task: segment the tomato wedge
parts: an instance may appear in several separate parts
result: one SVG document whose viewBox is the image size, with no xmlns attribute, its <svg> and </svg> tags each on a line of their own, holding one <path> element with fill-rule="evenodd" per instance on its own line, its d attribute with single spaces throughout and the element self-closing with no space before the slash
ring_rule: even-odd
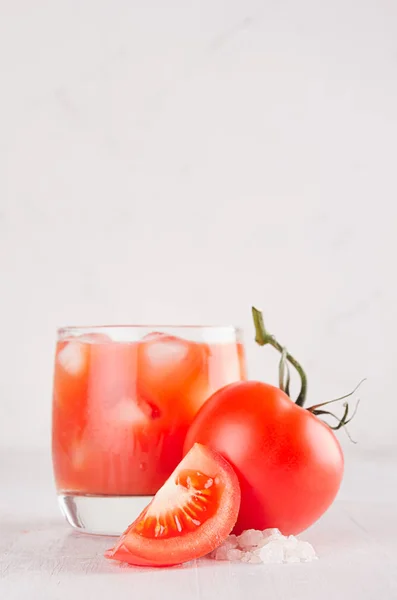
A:
<svg viewBox="0 0 397 600">
<path fill-rule="evenodd" d="M 215 549 L 230 533 L 237 519 L 240 503 L 240 490 L 237 477 L 229 463 L 218 453 L 202 445 L 197 443 L 190 450 L 149 504 L 119 539 L 115 547 L 105 553 L 105 557 L 141 566 L 169 566 L 189 561 L 203 556 Z"/>
</svg>

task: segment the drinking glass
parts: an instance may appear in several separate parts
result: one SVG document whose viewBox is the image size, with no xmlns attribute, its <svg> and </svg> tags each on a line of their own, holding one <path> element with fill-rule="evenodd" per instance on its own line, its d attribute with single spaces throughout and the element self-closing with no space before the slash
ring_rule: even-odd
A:
<svg viewBox="0 0 397 600">
<path fill-rule="evenodd" d="M 54 375 L 52 445 L 53 465 L 59 505 L 68 522 L 77 529 L 91 533 L 118 535 L 134 520 L 169 476 L 182 458 L 185 435 L 198 410 L 215 391 L 230 383 L 245 379 L 245 362 L 241 331 L 231 326 L 129 326 L 66 327 L 58 330 Z"/>
</svg>

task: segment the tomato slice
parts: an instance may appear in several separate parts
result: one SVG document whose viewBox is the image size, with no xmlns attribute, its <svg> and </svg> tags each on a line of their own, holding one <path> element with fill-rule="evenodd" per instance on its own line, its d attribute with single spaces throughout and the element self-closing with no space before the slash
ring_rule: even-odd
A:
<svg viewBox="0 0 397 600">
<path fill-rule="evenodd" d="M 195 444 L 145 509 L 120 538 L 114 548 L 106 552 L 105 557 L 142 566 L 169 566 L 186 562 L 205 555 L 217 547 L 229 534 L 237 519 L 240 502 L 240 490 L 237 477 L 229 463 L 218 453 L 200 444 Z"/>
</svg>

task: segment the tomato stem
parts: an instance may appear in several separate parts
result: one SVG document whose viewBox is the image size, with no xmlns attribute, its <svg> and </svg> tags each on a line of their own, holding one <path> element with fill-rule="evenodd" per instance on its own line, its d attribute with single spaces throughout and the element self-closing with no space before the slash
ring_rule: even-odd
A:
<svg viewBox="0 0 397 600">
<path fill-rule="evenodd" d="M 308 410 L 312 412 L 316 410 L 329 404 L 343 400 L 353 395 L 357 390 L 366 380 L 366 378 L 365 378 L 360 381 L 352 391 L 340 397 L 327 401 L 311 406 L 306 410 Z"/>
<path fill-rule="evenodd" d="M 358 384 L 354 389 L 354 390 L 338 398 L 320 403 L 307 408 L 307 410 L 316 416 L 330 416 L 334 418 L 339 422 L 336 425 L 332 426 L 327 423 L 330 428 L 334 430 L 338 430 L 344 428 L 350 440 L 354 443 L 356 443 L 351 437 L 346 427 L 354 417 L 357 411 L 360 400 L 358 398 L 353 414 L 349 414 L 350 407 L 348 402 L 343 403 L 344 411 L 342 417 L 338 417 L 332 412 L 323 408 L 329 404 L 343 400 L 353 395 L 366 379 L 362 379 Z"/>
<path fill-rule="evenodd" d="M 295 369 L 300 376 L 301 384 L 300 392 L 295 403 L 299 406 L 303 406 L 306 400 L 307 388 L 307 377 L 305 371 L 297 360 L 276 340 L 274 336 L 268 333 L 265 327 L 262 312 L 252 306 L 252 312 L 256 335 L 255 340 L 261 347 L 269 343 L 274 348 L 282 355 L 284 354 L 285 358 Z M 288 386 L 284 391 L 289 390 L 289 381 Z"/>
</svg>

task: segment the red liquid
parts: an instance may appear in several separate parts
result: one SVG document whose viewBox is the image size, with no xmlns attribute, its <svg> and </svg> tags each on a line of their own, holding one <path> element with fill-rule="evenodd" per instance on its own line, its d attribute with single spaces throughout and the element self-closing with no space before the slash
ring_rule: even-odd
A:
<svg viewBox="0 0 397 600">
<path fill-rule="evenodd" d="M 104 336 L 90 336 L 91 340 L 75 338 L 57 343 L 53 405 L 53 462 L 57 489 L 62 492 L 99 495 L 153 495 L 162 485 L 182 458 L 182 449 L 186 432 L 196 413 L 212 393 L 227 384 L 245 378 L 243 346 L 238 343 L 205 344 L 192 342 L 162 334 L 152 334 L 139 342 L 128 343 L 108 341 Z"/>
</svg>

